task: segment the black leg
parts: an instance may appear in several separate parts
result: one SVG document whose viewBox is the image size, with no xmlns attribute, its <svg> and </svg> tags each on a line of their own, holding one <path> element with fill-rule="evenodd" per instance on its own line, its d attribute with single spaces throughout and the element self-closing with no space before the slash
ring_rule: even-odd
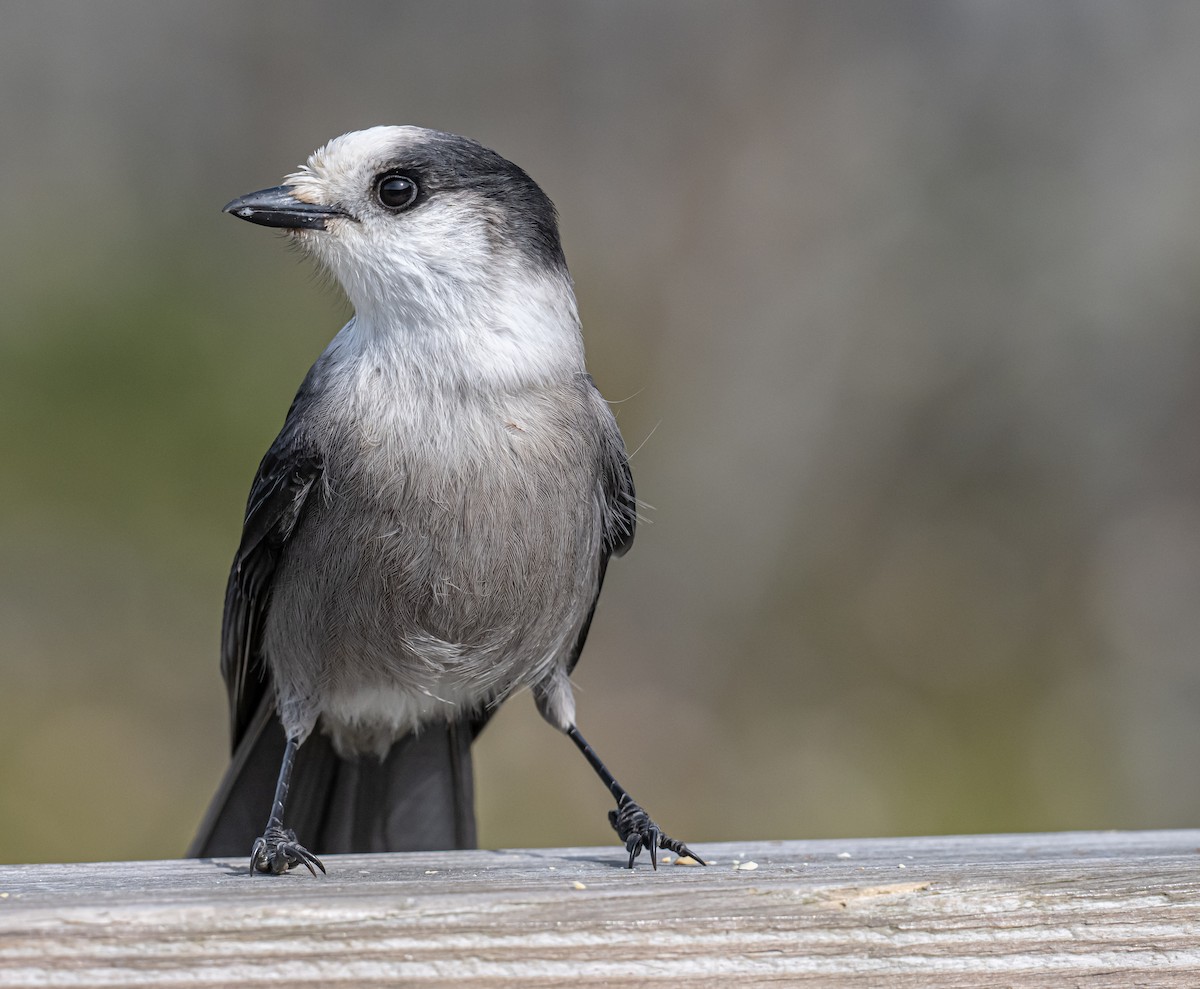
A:
<svg viewBox="0 0 1200 989">
<path fill-rule="evenodd" d="M 295 832 L 283 827 L 283 815 L 290 785 L 290 780 L 298 744 L 290 738 L 286 743 L 270 817 L 264 834 L 256 839 L 252 850 L 250 863 L 251 871 L 280 874 L 301 863 L 315 876 L 314 866 L 324 873 L 325 868 L 319 859 L 297 842 Z"/>
<path fill-rule="evenodd" d="M 617 809 L 609 812 L 609 821 L 629 853 L 628 868 L 632 869 L 636 858 L 643 848 L 649 850 L 652 866 L 656 870 L 658 848 L 668 849 L 681 856 L 690 856 L 702 865 L 706 864 L 703 859 L 681 842 L 666 835 L 618 782 L 573 724 L 567 733 L 617 801 Z"/>
</svg>

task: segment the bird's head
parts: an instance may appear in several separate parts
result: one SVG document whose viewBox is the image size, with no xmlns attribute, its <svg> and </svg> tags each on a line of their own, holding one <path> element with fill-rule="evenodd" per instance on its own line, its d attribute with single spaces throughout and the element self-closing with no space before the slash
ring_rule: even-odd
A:
<svg viewBox="0 0 1200 989">
<path fill-rule="evenodd" d="M 383 126 L 341 135 L 314 153 L 300 170 L 288 176 L 283 185 L 244 195 L 225 206 L 225 212 L 255 223 L 285 229 L 341 283 L 360 317 L 382 328 L 387 324 L 424 325 L 483 321 L 499 333 L 512 333 L 514 321 L 559 323 L 578 334 L 578 324 L 553 204 L 528 174 L 502 156 L 467 138 L 412 126 Z"/>
</svg>

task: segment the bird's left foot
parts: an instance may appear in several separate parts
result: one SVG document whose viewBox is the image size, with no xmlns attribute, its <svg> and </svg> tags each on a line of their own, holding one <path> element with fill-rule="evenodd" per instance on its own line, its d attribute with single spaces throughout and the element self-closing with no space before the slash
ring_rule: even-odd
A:
<svg viewBox="0 0 1200 989">
<path fill-rule="evenodd" d="M 250 862 L 251 871 L 279 875 L 298 865 L 304 865 L 314 877 L 318 868 L 325 874 L 325 868 L 320 859 L 297 842 L 295 832 L 290 829 L 286 830 L 275 824 L 269 824 L 264 835 L 256 839 L 252 850 Z"/>
<path fill-rule="evenodd" d="M 609 822 L 625 845 L 629 855 L 627 868 L 632 869 L 635 861 L 643 848 L 649 850 L 652 867 L 657 870 L 657 851 L 660 847 L 674 852 L 679 856 L 689 856 L 701 865 L 706 865 L 703 859 L 682 842 L 668 836 L 656 825 L 643 808 L 626 794 L 621 797 L 615 810 L 609 812 Z"/>
</svg>

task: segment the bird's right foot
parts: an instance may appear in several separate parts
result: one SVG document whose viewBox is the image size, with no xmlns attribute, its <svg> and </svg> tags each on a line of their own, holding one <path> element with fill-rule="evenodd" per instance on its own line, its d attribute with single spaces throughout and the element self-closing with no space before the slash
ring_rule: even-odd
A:
<svg viewBox="0 0 1200 989">
<path fill-rule="evenodd" d="M 324 875 L 326 869 L 318 858 L 297 842 L 295 832 L 291 830 L 284 830 L 281 826 L 272 824 L 268 826 L 264 835 L 256 839 L 252 850 L 250 862 L 251 872 L 259 872 L 279 875 L 299 865 L 303 865 L 315 876 L 318 867 Z"/>
</svg>

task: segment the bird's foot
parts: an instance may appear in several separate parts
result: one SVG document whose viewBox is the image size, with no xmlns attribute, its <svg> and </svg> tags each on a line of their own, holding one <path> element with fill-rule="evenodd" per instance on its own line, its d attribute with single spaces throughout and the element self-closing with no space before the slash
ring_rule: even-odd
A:
<svg viewBox="0 0 1200 989">
<path fill-rule="evenodd" d="M 297 842 L 295 832 L 291 830 L 284 830 L 280 825 L 270 824 L 263 836 L 257 838 L 252 849 L 250 864 L 252 874 L 254 871 L 279 875 L 298 865 L 303 865 L 315 876 L 318 867 L 324 875 L 326 870 L 319 859 Z"/>
<path fill-rule="evenodd" d="M 609 812 L 609 821 L 621 840 L 625 843 L 629 856 L 627 868 L 632 869 L 635 861 L 643 848 L 649 850 L 652 867 L 657 870 L 657 851 L 660 847 L 674 852 L 679 856 L 689 856 L 701 865 L 706 865 L 703 859 L 682 842 L 672 838 L 662 832 L 641 806 L 636 803 L 626 794 L 621 797 L 615 810 Z"/>
</svg>

